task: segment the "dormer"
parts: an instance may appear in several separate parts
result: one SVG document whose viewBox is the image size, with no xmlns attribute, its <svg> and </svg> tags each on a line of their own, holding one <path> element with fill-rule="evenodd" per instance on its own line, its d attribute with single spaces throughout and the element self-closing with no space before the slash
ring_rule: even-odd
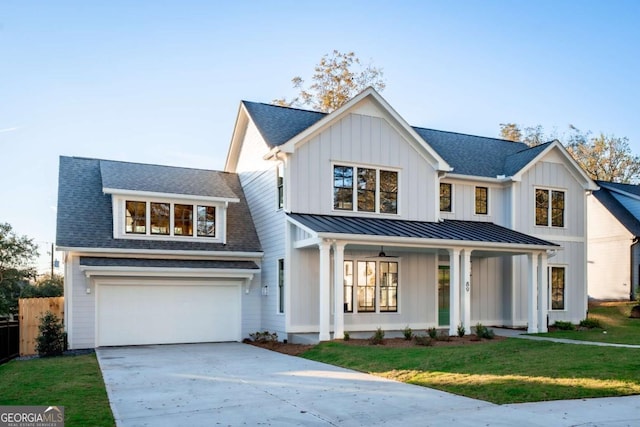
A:
<svg viewBox="0 0 640 427">
<path fill-rule="evenodd" d="M 113 238 L 120 239 L 205 242 L 226 244 L 227 209 L 230 203 L 239 203 L 239 198 L 227 185 L 219 172 L 203 170 L 109 161 L 100 161 L 100 168 L 103 193 L 111 195 L 113 214 Z"/>
</svg>

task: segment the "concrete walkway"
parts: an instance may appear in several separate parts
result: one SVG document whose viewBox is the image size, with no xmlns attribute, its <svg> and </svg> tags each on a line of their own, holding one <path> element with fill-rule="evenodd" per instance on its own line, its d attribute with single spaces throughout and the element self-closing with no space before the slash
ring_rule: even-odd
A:
<svg viewBox="0 0 640 427">
<path fill-rule="evenodd" d="M 379 425 L 418 426 L 617 426 L 640 425 L 640 396 L 506 405 L 496 405 L 423 387 L 405 384 L 337 367 L 286 355 L 239 343 L 222 343 L 108 348 L 98 349 L 97 353 L 113 412 L 118 426 L 251 426 L 255 425 L 276 426 L 375 426 Z"/>
<path fill-rule="evenodd" d="M 500 328 L 492 328 L 496 335 L 508 337 L 540 341 L 548 341 L 568 344 L 587 345 L 607 347 L 634 348 L 640 349 L 640 345 L 625 344 L 611 343 L 588 341 L 577 340 L 558 338 L 537 336 L 533 335 L 526 335 L 526 331 L 514 329 Z"/>
</svg>

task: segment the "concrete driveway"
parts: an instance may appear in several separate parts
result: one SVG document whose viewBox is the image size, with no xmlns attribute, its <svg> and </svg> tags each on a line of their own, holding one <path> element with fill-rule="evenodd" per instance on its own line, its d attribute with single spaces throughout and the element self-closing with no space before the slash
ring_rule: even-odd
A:
<svg viewBox="0 0 640 427">
<path fill-rule="evenodd" d="M 364 426 L 387 425 L 412 426 L 548 426 L 601 425 L 616 426 L 637 425 L 640 421 L 640 397 L 579 400 L 501 406 L 421 387 L 396 382 L 239 343 L 213 344 L 167 345 L 107 348 L 98 349 L 97 353 L 112 408 L 118 426 L 252 426 L 256 425 L 275 426 L 300 425 L 307 426 Z"/>
</svg>

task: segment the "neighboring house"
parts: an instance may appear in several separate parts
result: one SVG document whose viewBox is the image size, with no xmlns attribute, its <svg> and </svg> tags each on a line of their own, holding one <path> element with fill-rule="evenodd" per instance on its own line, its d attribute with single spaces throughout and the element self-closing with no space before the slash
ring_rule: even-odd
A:
<svg viewBox="0 0 640 427">
<path fill-rule="evenodd" d="M 546 331 L 547 324 L 559 320 L 577 322 L 585 318 L 587 309 L 586 196 L 597 187 L 557 141 L 530 148 L 521 143 L 410 127 L 374 89 L 368 89 L 337 110 L 326 114 L 251 102 L 241 102 L 225 169 L 239 175 L 265 255 L 262 264 L 262 327 L 292 341 L 340 339 L 345 332 L 439 327 L 454 333 L 460 323 L 468 330 L 477 323 L 527 328 L 531 332 Z"/>
<path fill-rule="evenodd" d="M 432 327 L 445 328 L 454 334 L 461 323 L 468 333 L 477 322 L 494 326 L 526 327 L 531 332 L 546 331 L 548 324 L 558 320 L 577 322 L 585 318 L 587 307 L 587 195 L 598 188 L 556 140 L 533 148 L 509 141 L 410 127 L 374 89 L 367 89 L 336 111 L 328 114 L 250 102 L 240 104 L 224 172 L 65 157 L 60 160 L 57 244 L 65 253 L 65 322 L 71 348 L 134 344 L 240 340 L 256 330 L 269 330 L 294 343 L 342 338 L 345 332 L 398 331 L 408 326 L 416 330 Z"/>
<path fill-rule="evenodd" d="M 65 253 L 65 324 L 70 348 L 92 348 L 97 346 L 215 341 L 235 341 L 260 328 L 260 266 L 262 251 L 237 174 L 71 157 L 60 157 L 57 223 L 57 247 Z"/>
<path fill-rule="evenodd" d="M 624 300 L 633 299 L 638 293 L 640 282 L 639 270 L 640 266 L 640 186 L 635 185 L 596 181 L 600 189 L 593 193 L 594 197 L 589 197 L 588 212 L 588 293 L 590 298 L 606 300 Z"/>
</svg>

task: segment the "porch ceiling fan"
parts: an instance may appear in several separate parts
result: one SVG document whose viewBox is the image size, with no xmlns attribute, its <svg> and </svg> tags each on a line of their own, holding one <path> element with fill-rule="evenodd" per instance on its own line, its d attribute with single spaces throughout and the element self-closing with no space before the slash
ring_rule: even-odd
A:
<svg viewBox="0 0 640 427">
<path fill-rule="evenodd" d="M 377 256 L 373 256 L 369 258 L 387 258 L 392 259 L 399 258 L 396 256 L 392 256 L 388 255 L 384 252 L 384 248 L 385 247 L 381 246 L 380 251 Z"/>
</svg>

